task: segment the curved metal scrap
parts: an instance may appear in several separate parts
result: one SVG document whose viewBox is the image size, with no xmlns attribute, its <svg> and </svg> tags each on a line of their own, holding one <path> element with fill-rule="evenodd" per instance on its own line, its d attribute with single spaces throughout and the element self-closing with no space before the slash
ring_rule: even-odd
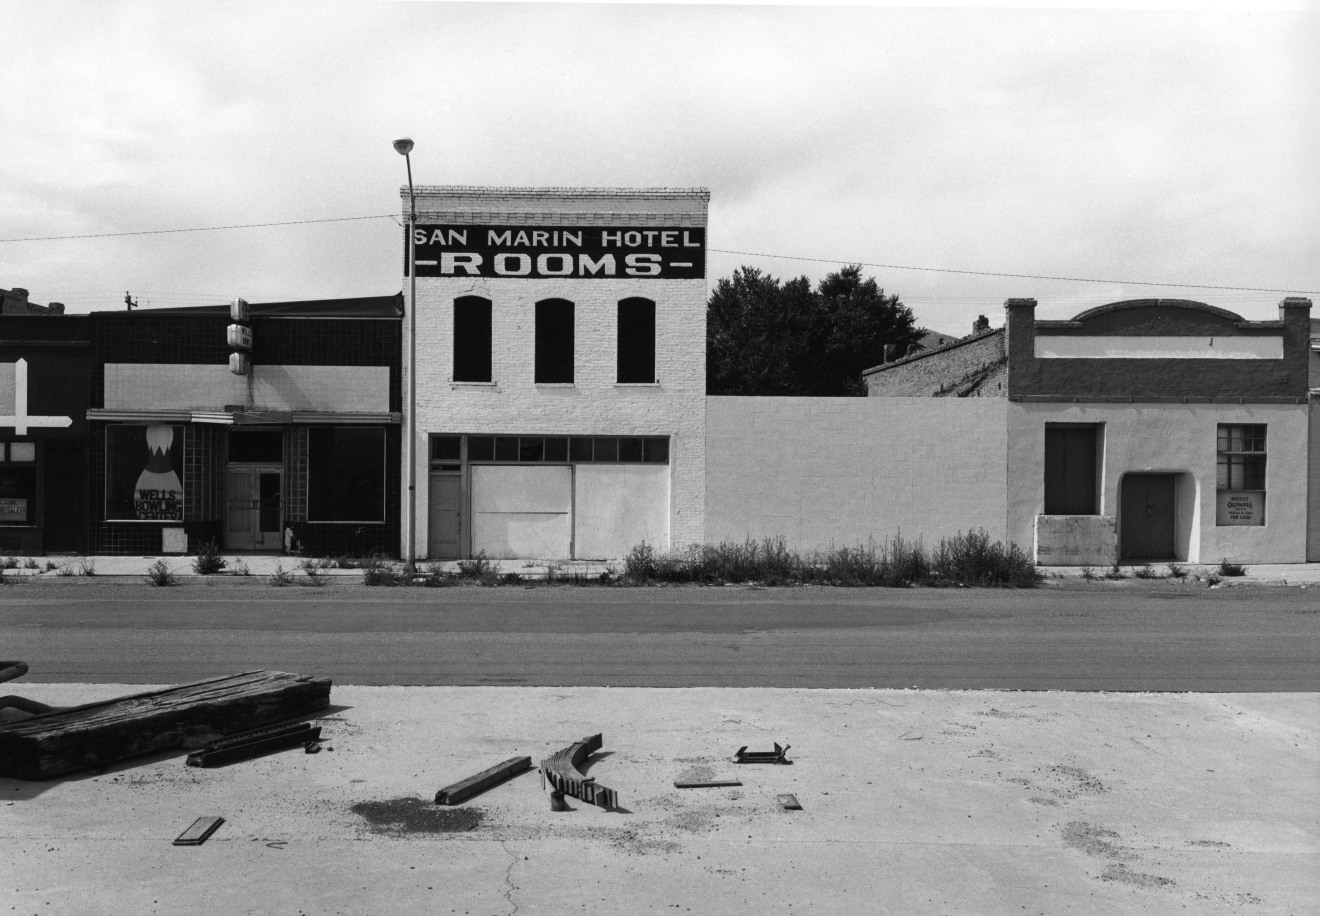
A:
<svg viewBox="0 0 1320 916">
<path fill-rule="evenodd" d="M 28 665 L 24 662 L 20 661 L 0 661 L 0 682 L 11 680 L 23 676 L 29 669 Z"/>
<path fill-rule="evenodd" d="M 542 773 L 554 790 L 604 808 L 613 808 L 618 806 L 617 792 L 605 786 L 597 784 L 593 777 L 584 776 L 577 768 L 589 755 L 601 749 L 603 745 L 603 736 L 599 733 L 582 739 L 541 761 Z"/>
</svg>

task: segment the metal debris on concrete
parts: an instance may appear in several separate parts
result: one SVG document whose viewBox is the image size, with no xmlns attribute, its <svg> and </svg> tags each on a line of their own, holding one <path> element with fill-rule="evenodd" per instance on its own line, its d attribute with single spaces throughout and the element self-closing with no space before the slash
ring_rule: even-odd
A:
<svg viewBox="0 0 1320 916">
<path fill-rule="evenodd" d="M 780 746 L 775 742 L 773 751 L 758 751 L 748 752 L 746 746 L 741 747 L 734 755 L 733 762 L 741 764 L 750 763 L 790 764 L 793 762 L 787 759 L 786 754 L 791 745 Z"/>
<path fill-rule="evenodd" d="M 556 806 L 556 802 L 563 805 L 563 796 L 568 795 L 603 808 L 614 808 L 618 806 L 617 794 L 615 790 L 596 784 L 594 777 L 586 777 L 576 768 L 590 755 L 603 747 L 603 736 L 599 733 L 583 739 L 541 761 L 541 770 L 544 778 L 552 786 L 551 799 L 552 810 L 565 810 Z M 554 796 L 560 794 L 559 800 Z"/>
<path fill-rule="evenodd" d="M 723 787 L 734 787 L 743 785 L 742 781 L 732 780 L 675 780 L 673 784 L 677 788 L 700 788 Z"/>
<path fill-rule="evenodd" d="M 198 818 L 182 833 L 173 841 L 173 845 L 180 846 L 197 846 L 205 842 L 218 828 L 224 822 L 224 818 L 217 816 L 205 816 Z"/>
<path fill-rule="evenodd" d="M 781 794 L 776 796 L 777 800 L 784 809 L 789 810 L 802 810 L 802 807 L 796 798 L 794 794 Z"/>
<path fill-rule="evenodd" d="M 529 755 L 512 758 L 461 781 L 441 789 L 435 796 L 435 804 L 456 805 L 531 768 L 532 764 Z"/>
<path fill-rule="evenodd" d="M 11 708 L 36 715 L 57 711 L 60 707 L 55 707 L 15 695 L 0 697 L 0 709 Z M 0 683 L 21 677 L 28 672 L 29 667 L 24 661 L 0 661 Z"/>
<path fill-rule="evenodd" d="M 312 726 L 309 722 L 253 730 L 229 736 L 210 743 L 188 755 L 186 761 L 188 766 L 209 768 L 252 758 L 297 746 L 307 748 L 318 743 L 322 726 Z"/>
</svg>

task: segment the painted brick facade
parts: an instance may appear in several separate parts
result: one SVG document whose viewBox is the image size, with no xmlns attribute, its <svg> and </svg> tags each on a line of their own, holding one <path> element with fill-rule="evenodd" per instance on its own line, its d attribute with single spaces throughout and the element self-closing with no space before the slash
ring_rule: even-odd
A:
<svg viewBox="0 0 1320 916">
<path fill-rule="evenodd" d="M 707 409 L 706 512 L 708 542 L 782 536 L 796 549 L 809 549 L 883 542 L 899 534 L 932 545 L 944 537 L 982 527 L 995 539 L 1004 539 L 1006 503 L 1006 400 L 982 399 L 711 397 Z"/>
<path fill-rule="evenodd" d="M 875 367 L 863 373 L 869 397 L 1005 397 L 1007 393 L 1007 361 L 1004 329 L 996 329 L 956 341 L 933 350 L 924 351 L 894 362 Z"/>
<path fill-rule="evenodd" d="M 428 438 L 434 434 L 670 436 L 670 543 L 679 545 L 702 540 L 704 533 L 705 429 L 705 279 L 452 277 L 417 277 L 417 534 L 417 556 L 428 556 Z M 556 189 L 416 187 L 418 224 L 521 226 L 705 226 L 709 194 L 701 189 Z M 617 303 L 628 297 L 642 297 L 656 302 L 655 384 L 617 384 Z M 557 297 L 574 303 L 574 361 L 572 385 L 534 383 L 536 302 Z M 454 382 L 454 300 L 463 296 L 479 296 L 491 302 L 491 383 Z M 409 193 L 402 191 L 405 216 Z"/>
</svg>

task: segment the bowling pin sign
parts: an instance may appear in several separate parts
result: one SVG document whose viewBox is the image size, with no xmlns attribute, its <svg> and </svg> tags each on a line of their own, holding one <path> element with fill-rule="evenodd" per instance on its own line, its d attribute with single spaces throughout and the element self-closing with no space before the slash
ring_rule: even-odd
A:
<svg viewBox="0 0 1320 916">
<path fill-rule="evenodd" d="M 138 477 L 134 490 L 134 506 L 136 517 L 142 520 L 183 520 L 183 484 L 172 462 L 172 453 L 178 453 L 175 447 L 176 427 L 162 425 L 145 427 L 144 432 L 147 448 L 147 464 Z"/>
</svg>

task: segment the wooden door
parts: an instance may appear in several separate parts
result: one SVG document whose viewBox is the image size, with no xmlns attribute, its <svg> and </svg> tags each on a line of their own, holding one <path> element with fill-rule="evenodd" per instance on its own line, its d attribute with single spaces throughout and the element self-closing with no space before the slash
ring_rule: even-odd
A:
<svg viewBox="0 0 1320 916">
<path fill-rule="evenodd" d="M 1121 557 L 1125 559 L 1174 559 L 1175 518 L 1174 514 L 1175 476 L 1171 474 L 1128 474 L 1123 477 L 1119 519 L 1120 531 Z"/>
<path fill-rule="evenodd" d="M 430 475 L 429 494 L 428 538 L 427 556 L 432 559 L 456 559 L 461 557 L 461 474 L 453 472 L 435 472 Z"/>
</svg>

